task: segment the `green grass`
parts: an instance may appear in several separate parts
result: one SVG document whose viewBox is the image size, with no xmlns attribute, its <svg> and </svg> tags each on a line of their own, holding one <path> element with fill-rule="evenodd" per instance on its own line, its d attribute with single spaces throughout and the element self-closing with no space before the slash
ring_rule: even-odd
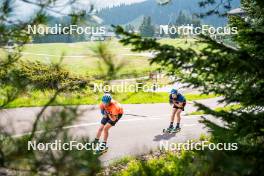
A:
<svg viewBox="0 0 264 176">
<path fill-rule="evenodd" d="M 65 57 L 62 62 L 62 65 L 72 73 L 89 76 L 99 76 L 101 73 L 98 67 L 99 60 L 90 49 L 96 46 L 99 42 L 80 42 L 78 43 L 59 43 L 29 44 L 24 46 L 22 60 L 39 61 L 46 63 L 55 63 L 60 62 L 60 57 L 63 53 Z M 125 64 L 118 74 L 119 78 L 135 77 L 147 75 L 152 71 L 156 69 L 157 65 L 149 66 L 149 58 L 143 56 L 125 55 L 123 54 L 133 54 L 130 50 L 131 46 L 123 46 L 116 39 L 110 41 L 106 41 L 109 46 L 110 51 L 115 55 L 115 63 L 121 62 Z M 122 103 L 127 104 L 158 103 L 168 103 L 168 93 L 149 93 L 139 92 L 137 93 L 129 93 L 115 94 L 113 97 Z M 57 97 L 56 101 L 51 105 L 69 105 L 92 104 L 97 104 L 100 100 L 102 94 L 95 94 L 84 91 L 83 92 L 65 93 Z M 8 108 L 43 106 L 48 102 L 54 92 L 50 91 L 33 91 L 19 97 L 8 105 Z M 195 45 L 195 39 L 188 39 L 189 43 L 185 43 L 185 39 L 160 39 L 159 42 L 163 44 L 168 44 L 181 47 L 191 47 L 198 50 L 204 46 Z M 192 94 L 186 95 L 187 101 L 216 97 L 216 95 L 197 95 Z M 4 51 L 0 49 L 0 55 L 4 55 Z M 85 56 L 83 57 L 67 57 L 69 56 Z M 41 55 L 43 54 L 47 54 L 47 56 Z"/>
<path fill-rule="evenodd" d="M 118 97 L 119 101 L 120 99 L 122 103 L 127 104 L 135 104 L 154 103 L 167 103 L 168 101 L 168 93 L 164 92 L 154 93 L 141 92 L 137 92 L 139 93 L 132 93 L 120 94 Z M 202 99 L 213 98 L 217 96 L 213 94 L 206 95 L 194 94 L 186 94 L 185 96 L 187 100 L 188 101 L 192 101 Z"/>
<path fill-rule="evenodd" d="M 189 115 L 204 115 L 206 113 L 203 111 L 195 111 L 193 112 L 187 114 Z"/>
<path fill-rule="evenodd" d="M 91 49 L 95 47 L 99 42 L 80 42 L 76 43 L 54 43 L 32 44 L 28 44 L 23 47 L 21 60 L 40 61 L 46 63 L 57 63 L 61 61 L 61 56 L 64 55 L 65 56 L 61 64 L 71 72 L 77 74 L 95 76 L 101 73 L 98 67 L 98 63 L 99 59 L 94 55 Z M 148 75 L 149 72 L 155 70 L 158 66 L 154 64 L 150 66 L 149 63 L 149 58 L 144 56 L 134 55 L 139 53 L 134 53 L 130 51 L 131 47 L 129 46 L 124 46 L 118 42 L 118 40 L 114 39 L 110 41 L 105 41 L 109 47 L 110 51 L 116 56 L 115 59 L 116 63 L 125 63 L 123 67 L 118 75 L 120 77 L 127 77 Z M 188 43 L 185 43 L 185 39 L 162 39 L 157 41 L 158 42 L 184 48 L 192 48 L 196 50 L 200 50 L 204 46 L 195 44 L 196 39 L 188 39 Z M 4 55 L 4 51 L 0 49 L 0 55 Z"/>
<path fill-rule="evenodd" d="M 215 111 L 219 112 L 222 111 L 229 112 L 233 110 L 237 110 L 241 108 L 243 106 L 240 104 L 235 104 L 233 105 L 227 105 L 229 106 L 215 108 Z"/>
<path fill-rule="evenodd" d="M 119 93 L 113 94 L 113 98 L 123 104 L 136 104 L 157 103 L 168 103 L 168 93 L 158 93 L 140 92 L 135 93 Z M 73 105 L 98 104 L 100 101 L 103 94 L 101 93 L 92 93 L 88 91 L 82 91 L 84 92 L 64 93 L 60 94 L 55 101 L 50 105 Z M 23 95 L 19 97 L 12 102 L 8 104 L 7 108 L 28 107 L 44 106 L 50 99 L 55 92 L 49 91 L 32 91 L 31 93 Z M 187 101 L 191 101 L 200 99 L 213 98 L 217 96 L 212 94 L 207 95 L 189 94 L 185 95 Z"/>
<path fill-rule="evenodd" d="M 176 47 L 180 47 L 184 49 L 186 49 L 190 48 L 196 50 L 194 51 L 199 51 L 206 47 L 206 44 L 197 43 L 197 40 L 192 38 L 188 38 L 186 44 L 186 39 L 182 38 L 173 39 L 167 38 L 166 39 L 162 39 L 158 41 L 158 42 L 162 44 L 166 44 L 171 45 Z"/>
<path fill-rule="evenodd" d="M 242 106 L 240 104 L 237 104 L 233 105 L 229 105 L 224 107 L 220 107 L 213 109 L 217 112 L 224 111 L 226 112 L 229 112 L 233 110 L 237 110 L 241 108 Z M 204 115 L 205 113 L 205 112 L 201 110 L 202 111 L 197 111 L 189 113 L 189 115 Z"/>
<path fill-rule="evenodd" d="M 28 44 L 23 47 L 21 60 L 38 61 L 45 63 L 59 63 L 71 72 L 77 74 L 92 76 L 95 76 L 101 74 L 100 70 L 98 67 L 98 62 L 100 61 L 95 55 L 92 50 L 99 42 L 80 42 L 78 43 L 54 43 L 32 44 Z M 140 76 L 147 75 L 149 71 L 155 70 L 158 67 L 154 65 L 150 66 L 148 58 L 140 55 L 136 55 L 130 51 L 130 47 L 124 46 L 118 42 L 119 41 L 115 39 L 110 41 L 104 41 L 109 47 L 110 51 L 114 56 L 115 63 L 124 63 L 123 67 L 118 75 L 121 77 L 131 77 L 130 75 Z M 4 51 L 0 49 L 0 54 L 3 55 Z M 64 57 L 61 63 L 61 58 L 62 54 Z"/>
</svg>

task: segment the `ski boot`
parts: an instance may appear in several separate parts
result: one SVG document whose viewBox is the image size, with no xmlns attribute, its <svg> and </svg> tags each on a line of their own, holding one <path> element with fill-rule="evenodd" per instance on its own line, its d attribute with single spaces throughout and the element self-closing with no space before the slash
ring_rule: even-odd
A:
<svg viewBox="0 0 264 176">
<path fill-rule="evenodd" d="M 95 152 L 96 155 L 102 155 L 102 154 L 107 152 L 108 150 L 108 148 L 105 143 L 100 143 L 100 144 L 98 148 Z"/>
<path fill-rule="evenodd" d="M 168 129 L 163 129 L 163 133 L 172 133 L 170 132 L 174 129 L 173 126 L 171 127 L 166 128 Z"/>
<path fill-rule="evenodd" d="M 171 133 L 176 133 L 180 131 L 181 129 L 181 128 L 176 126 L 176 127 L 171 130 Z"/>
</svg>

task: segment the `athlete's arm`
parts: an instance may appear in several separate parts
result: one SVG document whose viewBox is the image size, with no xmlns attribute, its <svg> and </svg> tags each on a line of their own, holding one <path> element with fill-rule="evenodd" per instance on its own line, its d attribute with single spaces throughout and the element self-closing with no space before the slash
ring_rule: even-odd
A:
<svg viewBox="0 0 264 176">
<path fill-rule="evenodd" d="M 170 93 L 169 100 L 170 105 L 173 105 L 174 103 L 174 101 L 171 94 Z"/>
<path fill-rule="evenodd" d="M 108 114 L 105 110 L 102 109 L 101 111 L 101 115 L 102 114 L 104 118 L 107 118 Z"/>
<path fill-rule="evenodd" d="M 183 107 L 183 102 L 176 102 L 176 106 L 179 107 Z"/>
<path fill-rule="evenodd" d="M 102 115 L 102 116 L 106 118 L 108 113 L 105 109 L 103 104 L 101 102 L 99 105 L 100 111 Z"/>
<path fill-rule="evenodd" d="M 112 121 L 116 121 L 118 116 L 118 115 L 109 114 L 108 116 Z"/>
</svg>

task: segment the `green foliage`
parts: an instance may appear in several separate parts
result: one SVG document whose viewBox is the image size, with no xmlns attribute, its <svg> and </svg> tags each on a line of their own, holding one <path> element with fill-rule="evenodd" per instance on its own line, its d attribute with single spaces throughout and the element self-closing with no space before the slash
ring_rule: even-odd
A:
<svg viewBox="0 0 264 176">
<path fill-rule="evenodd" d="M 51 63 L 60 63 L 61 66 L 66 69 L 71 73 L 83 76 L 88 77 L 98 78 L 103 77 L 102 72 L 98 66 L 98 61 L 102 65 L 104 65 L 100 56 L 99 56 L 93 52 L 93 49 L 97 47 L 99 42 L 81 42 L 73 44 L 67 43 L 60 43 L 32 44 L 28 44 L 23 47 L 23 51 L 22 55 L 20 59 L 32 62 L 39 61 L 46 64 Z M 150 71 L 152 71 L 156 69 L 155 65 L 151 66 L 149 64 L 148 57 L 135 54 L 130 51 L 129 47 L 125 47 L 121 44 L 115 39 L 101 42 L 107 46 L 107 50 L 114 56 L 112 60 L 116 63 L 126 63 L 122 68 L 116 75 L 117 79 L 124 78 L 139 77 L 148 75 Z M 60 60 L 62 54 L 63 56 L 63 60 Z M 0 48 L 0 52 L 2 55 L 2 51 Z"/>
<path fill-rule="evenodd" d="M 242 108 L 240 104 L 234 104 L 236 105 L 231 105 L 223 107 L 215 108 L 215 111 L 220 112 L 221 111 L 230 112 L 235 111 Z"/>
<path fill-rule="evenodd" d="M 58 90 L 59 88 L 66 87 L 71 84 L 71 85 L 75 85 L 70 87 L 71 90 L 77 89 L 86 86 L 88 82 L 89 81 L 84 78 L 82 78 L 69 73 L 70 72 L 59 65 L 53 64 L 44 64 L 40 62 L 33 62 L 21 61 L 17 63 L 15 68 L 11 71 L 13 76 L 18 80 L 23 80 L 24 85 L 29 85 L 33 88 L 42 90 L 47 89 L 53 89 Z M 10 80 L 8 81 L 9 77 L 7 77 L 11 74 L 7 75 L 5 78 L 7 83 L 12 81 Z"/>
<path fill-rule="evenodd" d="M 130 5 L 124 4 L 110 8 L 105 8 L 99 11 L 98 14 L 101 18 L 103 18 L 106 24 L 112 24 L 116 25 L 121 24 L 132 24 L 144 15 L 151 16 L 155 25 L 163 24 L 167 24 L 168 21 L 176 19 L 175 15 L 177 15 L 180 10 L 184 10 L 192 14 L 196 12 L 200 12 L 202 11 L 197 2 L 204 0 L 180 0 L 182 1 L 176 0 L 152 0 L 150 1 L 146 1 L 142 3 L 136 3 Z M 217 16 L 210 16 L 212 17 L 203 19 L 203 24 L 210 24 L 214 26 L 221 26 L 226 23 L 226 20 Z M 240 0 L 232 0 L 230 5 L 234 8 L 240 6 Z M 218 8 L 216 3 L 211 7 Z M 157 5 L 162 2 L 163 5 Z M 113 16 L 119 17 L 114 19 Z M 221 0 L 215 0 L 215 2 L 219 1 Z M 222 0 L 222 2 L 227 2 L 224 0 Z M 207 6 L 206 10 L 209 8 Z M 222 8 L 222 6 L 219 7 Z"/>
<path fill-rule="evenodd" d="M 83 90 L 71 91 L 72 92 L 66 91 L 62 92 L 57 96 L 55 101 L 50 104 L 55 106 L 60 105 L 90 105 L 99 103 L 103 94 L 104 93 L 95 93 L 91 91 L 86 91 L 84 88 Z M 29 92 L 25 92 L 17 97 L 11 102 L 10 102 L 4 107 L 6 108 L 29 107 L 44 106 L 52 97 L 56 91 L 54 90 L 30 90 Z M 129 93 L 114 93 L 113 95 L 116 100 L 123 104 L 128 104 L 161 103 L 168 103 L 168 93 L 164 93 L 162 92 L 158 93 L 144 92 L 133 93 L 127 92 Z M 186 94 L 187 101 L 199 100 L 208 98 L 212 98 L 217 97 L 214 95 L 210 95 Z M 0 100 L 1 105 L 5 100 Z"/>
<path fill-rule="evenodd" d="M 119 100 L 123 103 L 128 104 L 136 104 L 153 103 L 167 103 L 168 101 L 168 93 L 164 92 L 157 92 L 159 93 L 153 92 L 139 92 L 135 93 L 131 93 L 121 94 L 117 96 Z M 185 96 L 187 100 L 187 101 L 191 101 L 203 99 L 212 98 L 217 97 L 217 96 L 212 94 L 208 95 L 192 94 L 186 94 Z"/>
<path fill-rule="evenodd" d="M 177 17 L 175 22 L 173 24 L 169 24 L 176 27 L 177 27 L 189 25 L 193 25 L 193 27 L 196 27 L 201 26 L 201 22 L 200 22 L 199 18 L 198 18 L 194 15 L 192 15 L 192 16 L 187 13 L 183 11 L 180 11 Z M 175 38 L 179 36 L 181 36 L 177 33 L 175 34 L 170 34 L 168 35 L 172 38 Z M 182 34 L 181 34 L 183 37 L 184 31 L 181 31 Z"/>
<path fill-rule="evenodd" d="M 14 136 L 17 131 L 12 130 L 18 128 L 7 118 L 7 124 L 2 123 L 6 120 L 1 119 L 0 130 L 0 163 L 1 175 L 56 175 L 60 176 L 83 175 L 95 175 L 100 169 L 100 162 L 91 150 L 78 150 L 74 148 L 71 150 L 38 150 L 28 149 L 28 141 L 36 142 L 51 143 L 57 140 L 61 140 L 61 142 L 78 141 L 82 143 L 90 142 L 88 138 L 74 138 L 65 127 L 74 123 L 79 114 L 78 108 L 63 107 L 59 110 L 53 112 L 48 115 L 44 113 L 48 106 L 52 104 L 60 93 L 71 88 L 79 87 L 79 78 L 72 76 L 58 65 L 48 65 L 37 63 L 18 62 L 21 56 L 20 53 L 24 44 L 30 42 L 31 36 L 26 32 L 27 25 L 34 25 L 45 24 L 48 18 L 46 12 L 50 10 L 56 13 L 58 8 L 57 4 L 57 0 L 47 1 L 26 1 L 2 0 L 0 6 L 0 98 L 0 110 L 2 115 L 4 109 L 30 88 L 36 88 L 41 89 L 48 87 L 53 89 L 52 95 L 33 119 L 33 125 L 26 130 L 29 130 L 28 135 Z M 30 6 L 36 7 L 34 16 L 29 16 L 23 20 L 14 15 L 17 11 L 17 3 L 26 3 Z M 71 6 L 74 1 L 65 1 L 65 5 Z M 78 15 L 74 15 L 74 20 L 78 19 Z M 10 43 L 15 45 L 7 47 Z"/>
<path fill-rule="evenodd" d="M 237 111 L 237 110 L 242 108 L 240 104 L 236 104 L 234 105 L 230 105 L 222 107 L 215 108 L 214 110 L 217 112 L 224 111 L 224 112 L 228 112 Z M 206 113 L 202 110 L 198 111 L 192 112 L 188 115 L 201 115 Z"/>
<path fill-rule="evenodd" d="M 94 155 L 92 150 L 79 150 L 73 146 L 73 150 L 34 150 L 32 149 L 28 150 L 28 142 L 45 143 L 53 143 L 56 141 L 63 143 L 70 143 L 71 141 L 75 141 L 84 144 L 89 142 L 89 140 L 84 138 L 75 138 L 70 135 L 68 129 L 64 129 L 64 126 L 72 125 L 77 115 L 77 108 L 63 108 L 65 109 L 55 111 L 47 118 L 42 118 L 37 125 L 36 131 L 43 130 L 39 134 L 32 137 L 31 135 L 27 135 L 20 137 L 15 137 L 15 138 L 4 132 L 4 127 L 0 128 L 1 135 L 0 152 L 1 150 L 0 161 L 1 167 L 9 168 L 9 172 L 13 173 L 29 175 L 69 175 L 67 176 L 76 175 L 81 175 L 85 174 L 90 175 L 95 175 L 100 169 L 100 162 L 96 156 Z"/>
<path fill-rule="evenodd" d="M 198 18 L 197 20 L 197 17 L 193 16 L 191 16 L 182 11 L 180 11 L 175 23 L 177 23 L 175 24 L 179 26 L 182 25 L 186 25 L 190 24 L 188 25 L 192 24 L 195 26 L 193 27 L 200 26 L 200 22 Z"/>
<path fill-rule="evenodd" d="M 262 156 L 264 151 L 263 144 L 264 132 L 263 134 L 264 122 L 264 114 L 263 110 L 264 106 L 264 73 L 263 71 L 264 61 L 263 57 L 264 53 L 264 29 L 262 21 L 263 17 L 256 14 L 264 14 L 263 9 L 263 1 L 257 0 L 254 1 L 242 1 L 242 6 L 248 7 L 245 10 L 250 12 L 247 17 L 249 20 L 236 16 L 230 18 L 230 25 L 238 28 L 238 34 L 232 37 L 239 47 L 237 48 L 231 48 L 221 43 L 219 43 L 207 36 L 200 36 L 200 42 L 206 44 L 206 47 L 199 53 L 191 49 L 184 49 L 167 45 L 161 45 L 154 39 L 144 39 L 139 36 L 127 33 L 117 26 L 116 31 L 124 36 L 121 41 L 125 45 L 129 44 L 134 46 L 133 51 L 153 51 L 158 54 L 150 62 L 160 64 L 169 71 L 168 72 L 178 77 L 183 81 L 201 89 L 205 93 L 222 94 L 228 106 L 232 103 L 240 103 L 242 107 L 238 109 L 232 109 L 231 112 L 225 111 L 216 111 L 197 103 L 199 109 L 220 119 L 227 125 L 220 126 L 206 119 L 203 120 L 212 133 L 212 142 L 223 142 L 238 143 L 238 151 L 202 151 L 199 156 L 200 162 L 196 163 L 198 175 L 258 175 L 264 168 L 264 160 Z M 215 13 L 215 9 L 207 14 L 209 15 Z M 227 1 L 219 1 L 219 3 L 229 2 Z M 207 1 L 213 3 L 216 1 Z"/>
<path fill-rule="evenodd" d="M 125 26 L 125 30 L 128 32 L 134 32 L 135 31 L 135 27 L 133 25 L 129 24 Z"/>
<path fill-rule="evenodd" d="M 135 176 L 139 175 L 146 176 L 150 175 L 157 176 L 177 176 L 190 175 L 194 175 L 194 172 L 192 168 L 193 159 L 195 155 L 195 153 L 191 152 L 182 152 L 180 156 L 170 153 L 165 154 L 165 155 L 158 158 L 153 158 L 146 161 L 136 160 L 132 160 L 128 163 L 127 168 L 123 170 L 119 173 L 113 175 L 122 176 Z"/>
<path fill-rule="evenodd" d="M 118 72 L 121 70 L 125 63 L 124 62 L 116 63 L 116 60 L 113 58 L 115 57 L 110 51 L 107 43 L 104 43 L 100 42 L 99 44 L 92 48 L 91 48 L 95 55 L 100 59 L 98 63 L 98 67 L 101 73 L 99 77 L 103 78 L 107 81 L 114 79 L 118 78 L 117 77 Z"/>
<path fill-rule="evenodd" d="M 140 27 L 139 26 L 140 34 L 144 37 L 153 37 L 154 33 L 155 33 L 155 29 L 154 27 L 151 23 L 151 17 L 144 17 L 143 21 Z"/>
</svg>

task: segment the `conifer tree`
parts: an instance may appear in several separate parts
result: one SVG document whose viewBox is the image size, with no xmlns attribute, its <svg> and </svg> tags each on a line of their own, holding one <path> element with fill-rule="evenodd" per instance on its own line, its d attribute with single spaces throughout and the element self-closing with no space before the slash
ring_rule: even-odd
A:
<svg viewBox="0 0 264 176">
<path fill-rule="evenodd" d="M 264 168 L 264 127 L 264 57 L 264 1 L 260 0 L 241 0 L 241 8 L 246 12 L 246 17 L 236 16 L 230 16 L 229 19 L 230 26 L 237 27 L 239 33 L 231 38 L 238 44 L 236 48 L 227 46 L 223 43 L 219 43 L 208 36 L 200 36 L 199 42 L 207 46 L 199 52 L 192 49 L 184 49 L 165 44 L 160 44 L 154 39 L 144 39 L 137 35 L 130 34 L 125 32 L 119 27 L 116 28 L 117 32 L 124 35 L 121 43 L 133 45 L 133 51 L 155 51 L 156 55 L 150 62 L 160 64 L 170 73 L 178 77 L 184 82 L 201 89 L 203 93 L 214 93 L 224 96 L 223 101 L 228 105 L 234 103 L 239 103 L 241 108 L 232 110 L 228 112 L 224 111 L 217 112 L 200 104 L 196 105 L 207 114 L 210 114 L 222 121 L 224 125 L 218 125 L 204 118 L 202 122 L 209 128 L 212 135 L 211 141 L 215 143 L 238 143 L 238 150 L 232 151 L 215 151 L 206 150 L 198 153 L 199 155 L 184 170 L 192 171 L 192 175 L 261 175 Z M 212 1 L 208 0 L 200 3 L 201 6 L 214 5 L 217 7 L 201 15 L 204 16 L 214 14 L 224 15 L 226 12 L 217 11 L 217 8 L 224 7 L 229 8 L 230 0 Z"/>
</svg>

